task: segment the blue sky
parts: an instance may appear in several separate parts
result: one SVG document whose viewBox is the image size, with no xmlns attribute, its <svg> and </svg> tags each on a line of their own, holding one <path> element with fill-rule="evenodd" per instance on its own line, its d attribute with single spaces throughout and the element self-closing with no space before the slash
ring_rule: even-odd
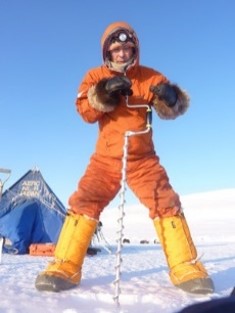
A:
<svg viewBox="0 0 235 313">
<path fill-rule="evenodd" d="M 166 168 L 172 184 L 177 192 L 182 195 L 199 192 L 235 187 L 235 150 L 234 143 L 235 125 L 234 121 L 235 111 L 235 42 L 234 38 L 235 20 L 235 2 L 231 0 L 206 0 L 150 1 L 121 0 L 117 2 L 104 0 L 87 2 L 74 0 L 34 0 L 0 0 L 0 132 L 1 136 L 0 155 L 0 168 L 10 168 L 13 174 L 5 187 L 9 187 L 30 169 L 38 167 L 47 182 L 65 205 L 69 196 L 75 189 L 78 181 L 83 174 L 94 148 L 97 136 L 97 125 L 86 124 L 76 112 L 74 105 L 78 87 L 86 71 L 101 64 L 100 38 L 104 30 L 109 23 L 122 20 L 130 23 L 137 32 L 140 42 L 140 60 L 141 64 L 157 69 L 166 75 L 171 81 L 180 85 L 191 95 L 191 106 L 187 114 L 174 121 L 162 121 L 155 115 L 153 119 L 154 139 L 156 149 L 162 164 Z M 139 201 L 128 191 L 126 196 L 129 203 L 135 203 Z"/>
</svg>

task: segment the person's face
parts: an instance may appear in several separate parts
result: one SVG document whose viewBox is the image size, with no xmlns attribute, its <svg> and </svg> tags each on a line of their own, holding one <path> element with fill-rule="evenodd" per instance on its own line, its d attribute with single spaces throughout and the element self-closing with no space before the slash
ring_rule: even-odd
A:
<svg viewBox="0 0 235 313">
<path fill-rule="evenodd" d="M 109 51 L 110 53 L 112 63 L 113 62 L 118 64 L 122 64 L 128 62 L 133 56 L 133 47 L 127 44 L 122 44 L 124 45 L 120 45 L 120 46 Z"/>
</svg>

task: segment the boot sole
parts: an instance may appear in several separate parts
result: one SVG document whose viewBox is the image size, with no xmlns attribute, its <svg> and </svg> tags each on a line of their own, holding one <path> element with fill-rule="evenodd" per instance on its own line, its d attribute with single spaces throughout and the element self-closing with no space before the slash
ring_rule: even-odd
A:
<svg viewBox="0 0 235 313">
<path fill-rule="evenodd" d="M 186 282 L 180 283 L 182 284 L 177 285 L 177 287 L 189 293 L 196 294 L 201 294 L 205 295 L 206 294 L 210 294 L 214 292 L 214 286 L 213 281 L 209 278 L 199 278 L 197 279 L 193 279 Z"/>
<path fill-rule="evenodd" d="M 46 275 L 40 275 L 36 278 L 35 285 L 36 289 L 40 291 L 47 291 L 58 292 L 71 289 L 76 287 L 77 285 L 70 282 L 59 277 Z"/>
</svg>

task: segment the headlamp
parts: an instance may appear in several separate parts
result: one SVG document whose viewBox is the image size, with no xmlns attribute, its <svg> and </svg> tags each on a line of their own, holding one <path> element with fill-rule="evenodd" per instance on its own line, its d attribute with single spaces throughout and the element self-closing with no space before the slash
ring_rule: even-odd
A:
<svg viewBox="0 0 235 313">
<path fill-rule="evenodd" d="M 129 33 L 122 30 L 112 35 L 111 42 L 112 43 L 117 42 L 115 41 L 123 43 L 130 41 L 133 42 L 133 36 Z"/>
<path fill-rule="evenodd" d="M 126 42 L 127 41 L 127 37 L 126 33 L 120 33 L 118 36 L 119 40 L 122 42 Z"/>
</svg>

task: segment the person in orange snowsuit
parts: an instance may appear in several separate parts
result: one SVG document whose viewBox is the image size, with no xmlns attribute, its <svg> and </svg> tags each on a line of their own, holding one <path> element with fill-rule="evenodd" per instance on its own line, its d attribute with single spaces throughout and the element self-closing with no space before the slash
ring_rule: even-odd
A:
<svg viewBox="0 0 235 313">
<path fill-rule="evenodd" d="M 180 87 L 172 83 L 161 73 L 153 69 L 139 64 L 139 43 L 137 35 L 131 26 L 125 22 L 115 22 L 107 27 L 102 37 L 101 42 L 104 63 L 100 67 L 94 68 L 87 72 L 79 88 L 76 104 L 77 110 L 83 119 L 89 123 L 99 123 L 99 134 L 95 151 L 91 157 L 90 162 L 74 193 L 70 196 L 68 213 L 59 237 L 55 252 L 55 260 L 41 273 L 37 276 L 35 285 L 38 290 L 48 290 L 57 291 L 69 289 L 78 285 L 81 279 L 82 267 L 86 252 L 96 228 L 103 210 L 118 193 L 121 186 L 124 139 L 126 132 L 141 132 L 147 127 L 148 131 L 128 137 L 126 176 L 126 183 L 138 198 L 149 210 L 149 214 L 161 243 L 170 269 L 169 276 L 174 285 L 186 291 L 194 293 L 213 293 L 213 284 L 201 262 L 197 261 L 197 253 L 184 215 L 181 208 L 181 203 L 178 195 L 171 186 L 165 169 L 159 162 L 159 158 L 155 152 L 151 129 L 147 117 L 151 108 L 163 119 L 174 119 L 185 113 L 189 106 L 189 97 Z"/>
</svg>

